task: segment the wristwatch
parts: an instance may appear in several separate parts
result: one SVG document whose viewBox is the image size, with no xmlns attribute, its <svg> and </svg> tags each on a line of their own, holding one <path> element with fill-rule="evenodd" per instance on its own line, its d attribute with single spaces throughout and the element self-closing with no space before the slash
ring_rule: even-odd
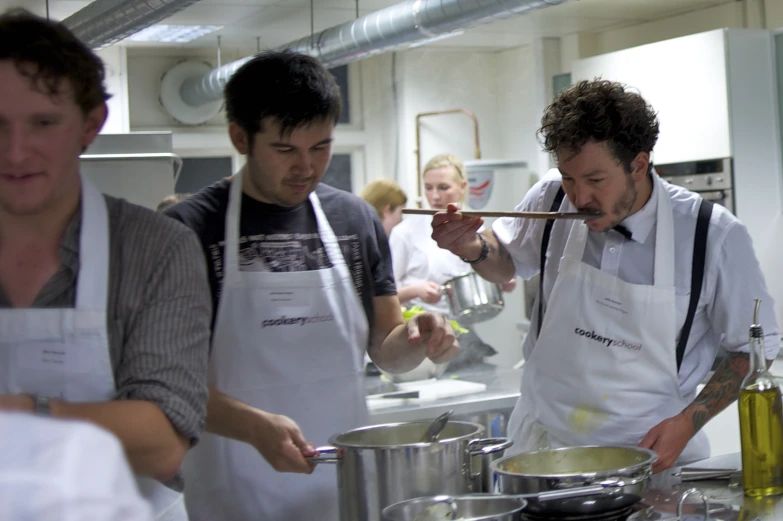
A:
<svg viewBox="0 0 783 521">
<path fill-rule="evenodd" d="M 472 265 L 477 264 L 483 261 L 487 258 L 489 252 L 489 248 L 488 244 L 484 238 L 481 234 L 477 234 L 477 235 L 481 242 L 482 247 L 481 252 L 478 258 L 474 260 L 469 260 L 465 258 L 461 257 L 460 258 L 462 261 Z"/>
<path fill-rule="evenodd" d="M 35 407 L 35 414 L 42 416 L 51 416 L 50 401 L 48 397 L 41 396 L 37 395 L 31 395 L 34 401 Z"/>
</svg>

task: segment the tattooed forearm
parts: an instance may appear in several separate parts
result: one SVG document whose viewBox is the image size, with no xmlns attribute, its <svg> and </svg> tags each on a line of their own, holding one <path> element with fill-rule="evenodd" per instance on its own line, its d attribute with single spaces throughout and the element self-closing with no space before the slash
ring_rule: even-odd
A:
<svg viewBox="0 0 783 521">
<path fill-rule="evenodd" d="M 690 414 L 694 433 L 701 429 L 707 422 L 738 398 L 740 386 L 749 369 L 749 355 L 744 353 L 730 353 L 717 368 L 713 376 L 693 402 L 682 413 Z"/>
</svg>

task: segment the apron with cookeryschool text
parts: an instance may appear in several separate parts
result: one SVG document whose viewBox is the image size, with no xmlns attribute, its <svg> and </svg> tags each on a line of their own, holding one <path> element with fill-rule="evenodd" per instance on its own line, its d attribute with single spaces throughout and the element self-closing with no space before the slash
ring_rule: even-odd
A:
<svg viewBox="0 0 783 521">
<path fill-rule="evenodd" d="M 110 401 L 117 392 L 110 359 L 107 326 L 107 305 L 109 281 L 109 226 L 108 213 L 103 195 L 82 175 L 80 254 L 75 307 L 62 309 L 16 308 L 0 310 L 0 388 L 0 393 L 24 393 L 62 399 L 71 402 Z M 142 494 L 151 503 L 156 521 L 188 521 L 182 495 L 151 478 L 137 476 L 137 483 Z"/>
<path fill-rule="evenodd" d="M 539 336 L 529 360 L 524 364 L 521 393 L 509 422 L 509 435 L 514 441 L 512 453 L 568 446 L 603 445 L 638 445 L 650 429 L 662 421 L 679 413 L 692 402 L 696 391 L 687 396 L 681 395 L 676 360 L 676 322 L 675 309 L 673 215 L 668 193 L 658 177 L 653 176 L 658 194 L 653 285 L 631 284 L 582 262 L 588 231 L 586 224 L 577 221 L 572 225 Z M 678 461 L 683 463 L 709 457 L 709 447 L 705 433 L 699 432 L 689 442 Z"/>
<path fill-rule="evenodd" d="M 314 192 L 308 197 L 316 218 L 319 235 L 332 268 L 294 272 L 240 271 L 239 237 L 242 173 L 232 179 L 225 228 L 224 271 L 210 363 L 210 384 L 232 397 L 261 410 L 290 417 L 299 425 L 306 439 L 317 445 L 323 445 L 331 436 L 369 423 L 363 384 L 363 358 L 368 342 L 368 322 L 336 237 Z M 275 472 L 252 445 L 206 433 L 186 459 L 186 501 L 192 521 L 280 521 L 313 519 L 334 521 L 338 519 L 338 485 L 335 466 L 320 464 L 311 475 Z M 289 248 L 303 248 L 297 244 L 287 244 Z"/>
</svg>

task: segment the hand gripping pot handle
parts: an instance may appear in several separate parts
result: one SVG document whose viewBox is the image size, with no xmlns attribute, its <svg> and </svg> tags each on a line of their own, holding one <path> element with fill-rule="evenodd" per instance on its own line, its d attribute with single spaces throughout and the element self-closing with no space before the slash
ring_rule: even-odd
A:
<svg viewBox="0 0 783 521">
<path fill-rule="evenodd" d="M 336 447 L 330 446 L 325 446 L 321 447 L 317 447 L 316 450 L 319 453 L 315 456 L 305 458 L 310 462 L 315 464 L 322 463 L 338 463 L 342 458 L 342 450 Z"/>
</svg>

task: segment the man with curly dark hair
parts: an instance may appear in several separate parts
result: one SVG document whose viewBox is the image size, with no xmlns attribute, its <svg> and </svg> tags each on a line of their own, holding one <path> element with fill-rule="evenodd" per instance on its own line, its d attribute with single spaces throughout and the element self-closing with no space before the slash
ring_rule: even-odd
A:
<svg viewBox="0 0 783 521">
<path fill-rule="evenodd" d="M 660 131 L 655 111 L 639 94 L 614 81 L 583 81 L 561 92 L 545 112 L 539 132 L 545 150 L 553 154 L 558 166 L 531 188 L 516 211 L 594 211 L 598 215 L 585 221 L 565 220 L 499 219 L 490 230 L 477 234 L 482 219 L 464 216 L 453 206 L 433 218 L 433 236 L 440 246 L 466 259 L 486 279 L 500 283 L 517 274 L 528 279 L 540 273 L 542 283 L 523 350 L 525 359 L 521 394 L 508 428 L 516 452 L 563 446 L 637 444 L 658 453 L 654 471 L 709 457 L 709 446 L 701 427 L 736 399 L 741 381 L 749 369 L 747 330 L 754 297 L 765 301 L 760 319 L 766 332 L 765 355 L 771 361 L 778 353 L 780 339 L 772 302 L 745 226 L 724 207 L 711 204 L 692 192 L 664 181 L 656 174 L 650 159 Z M 697 386 L 707 378 L 721 346 L 729 353 L 697 397 Z"/>
</svg>

